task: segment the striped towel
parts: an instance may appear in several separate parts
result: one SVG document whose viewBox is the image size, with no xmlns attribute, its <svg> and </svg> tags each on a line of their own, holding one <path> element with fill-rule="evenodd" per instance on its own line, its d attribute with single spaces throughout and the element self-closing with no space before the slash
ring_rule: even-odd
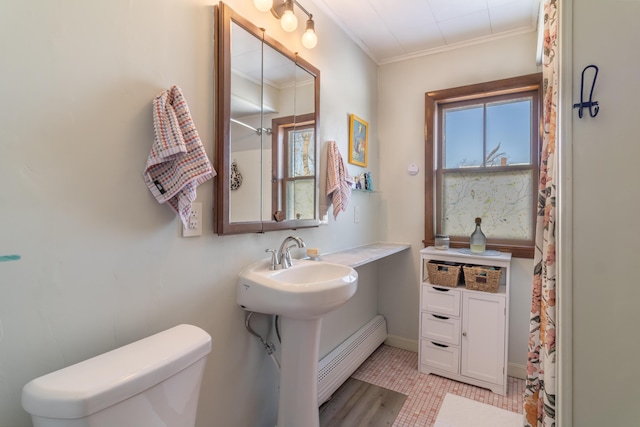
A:
<svg viewBox="0 0 640 427">
<path fill-rule="evenodd" d="M 167 202 L 180 217 L 183 223 L 187 227 L 192 202 L 196 199 L 196 187 L 214 177 L 216 173 L 207 156 L 193 121 L 186 101 L 179 87 L 174 85 L 170 90 L 161 92 L 153 101 L 153 117 L 155 138 L 147 162 L 144 175 L 146 184 L 159 203 Z"/>
<path fill-rule="evenodd" d="M 340 211 L 346 211 L 351 195 L 351 189 L 352 181 L 348 175 L 346 166 L 335 141 L 329 141 L 328 145 L 327 154 L 328 159 L 327 164 L 327 184 L 326 193 L 328 200 L 333 206 L 334 219 L 336 219 Z"/>
</svg>

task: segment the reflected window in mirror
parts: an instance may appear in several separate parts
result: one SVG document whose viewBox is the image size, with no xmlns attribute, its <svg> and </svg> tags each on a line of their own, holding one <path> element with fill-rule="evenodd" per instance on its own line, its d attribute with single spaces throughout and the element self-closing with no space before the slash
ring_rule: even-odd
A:
<svg viewBox="0 0 640 427">
<path fill-rule="evenodd" d="M 293 220 L 314 219 L 316 215 L 315 197 L 316 193 L 316 146 L 315 123 L 313 113 L 297 117 L 283 117 L 273 121 L 273 127 L 275 131 L 273 136 L 274 154 L 273 164 L 280 164 L 280 168 L 274 168 L 272 180 L 273 186 L 273 206 L 274 212 L 282 212 L 284 220 Z"/>
</svg>

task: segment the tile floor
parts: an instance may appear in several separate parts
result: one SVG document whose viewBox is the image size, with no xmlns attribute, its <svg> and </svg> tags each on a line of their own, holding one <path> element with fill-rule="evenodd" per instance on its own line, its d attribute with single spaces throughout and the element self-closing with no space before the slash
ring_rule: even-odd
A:
<svg viewBox="0 0 640 427">
<path fill-rule="evenodd" d="M 454 394 L 488 404 L 517 413 L 522 413 L 523 396 L 525 380 L 509 377 L 507 396 L 497 395 L 486 389 L 458 382 L 434 375 L 420 374 L 417 369 L 418 359 L 417 353 L 393 347 L 382 345 L 360 366 L 352 376 L 357 379 L 405 394 L 408 396 L 392 427 L 428 427 L 433 426 L 444 397 L 448 393 Z"/>
</svg>

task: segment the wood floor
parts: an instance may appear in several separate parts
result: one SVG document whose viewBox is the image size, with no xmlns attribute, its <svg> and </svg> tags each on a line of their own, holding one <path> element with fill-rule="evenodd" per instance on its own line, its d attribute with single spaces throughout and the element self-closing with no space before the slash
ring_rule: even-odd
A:
<svg viewBox="0 0 640 427">
<path fill-rule="evenodd" d="M 320 427 L 377 427 L 392 426 L 402 407 L 407 397 L 406 395 L 365 382 L 350 377 L 335 393 L 331 399 L 320 407 Z"/>
</svg>

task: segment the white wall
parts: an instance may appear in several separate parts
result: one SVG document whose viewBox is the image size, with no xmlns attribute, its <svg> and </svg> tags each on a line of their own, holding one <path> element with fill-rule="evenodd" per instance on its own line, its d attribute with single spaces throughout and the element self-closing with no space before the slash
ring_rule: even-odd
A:
<svg viewBox="0 0 640 427">
<path fill-rule="evenodd" d="M 561 199 L 571 205 L 572 221 L 563 228 L 572 238 L 571 247 L 562 254 L 561 262 L 572 269 L 572 290 L 560 294 L 569 298 L 560 301 L 560 308 L 573 310 L 572 349 L 573 358 L 565 369 L 572 370 L 573 384 L 564 384 L 573 394 L 573 426 L 637 426 L 640 395 L 640 350 L 637 328 L 640 323 L 640 288 L 636 274 L 640 251 L 640 225 L 638 218 L 640 203 L 638 160 L 640 156 L 638 106 L 640 83 L 637 72 L 640 62 L 638 54 L 640 3 L 631 1 L 573 0 L 573 15 L 564 7 L 564 16 L 573 16 L 573 28 L 567 27 L 559 34 L 572 38 L 573 50 L 561 54 L 573 62 L 573 69 L 565 70 L 572 75 L 573 87 L 565 87 L 564 92 L 574 104 L 580 101 L 580 79 L 583 68 L 592 63 L 600 67 L 593 99 L 599 102 L 600 110 L 595 118 L 590 118 L 587 110 L 579 120 L 577 110 L 568 109 L 567 125 L 572 127 L 572 141 L 563 141 L 562 151 L 571 158 L 572 168 L 563 184 L 563 189 L 573 193 L 573 199 Z M 593 73 L 588 73 L 585 85 L 585 101 L 589 96 Z M 568 407 L 567 394 L 559 396 L 563 409 Z M 561 325 L 560 334 L 571 331 Z"/>
<path fill-rule="evenodd" d="M 151 103 L 154 96 L 174 84 L 181 86 L 208 154 L 212 157 L 214 128 L 213 1 L 204 0 L 96 0 L 91 2 L 6 0 L 0 3 L 0 150 L 0 212 L 0 255 L 20 254 L 19 261 L 0 262 L 0 426 L 30 426 L 27 414 L 20 407 L 21 386 L 33 378 L 181 323 L 193 323 L 213 336 L 213 349 L 206 367 L 199 410 L 198 426 L 274 426 L 276 418 L 278 391 L 277 372 L 259 342 L 244 329 L 244 313 L 234 303 L 237 272 L 251 262 L 265 257 L 264 249 L 276 247 L 289 232 L 219 237 L 212 232 L 213 185 L 210 181 L 198 188 L 198 200 L 204 203 L 203 237 L 180 238 L 180 224 L 168 206 L 158 205 L 143 182 L 142 173 L 153 138 Z M 354 113 L 370 122 L 372 152 L 370 170 L 378 177 L 377 66 L 319 11 L 313 11 L 320 40 L 313 52 L 301 48 L 299 34 L 285 35 L 270 14 L 259 14 L 248 0 L 231 0 L 231 6 L 322 70 L 320 142 L 335 138 L 346 157 L 349 113 Z M 359 198 L 356 203 L 372 214 L 353 224 L 353 207 L 322 228 L 296 231 L 309 245 L 329 252 L 378 240 L 376 199 Z M 371 299 L 367 291 L 352 311 L 368 315 Z M 346 312 L 337 333 L 353 329 L 358 320 Z M 323 336 L 324 350 L 336 337 L 330 334 Z"/>
<path fill-rule="evenodd" d="M 535 63 L 536 33 L 529 33 L 428 56 L 381 66 L 379 72 L 379 140 L 380 158 L 384 160 L 379 187 L 382 192 L 380 227 L 383 239 L 412 243 L 412 258 L 399 261 L 403 263 L 400 276 L 393 270 L 381 268 L 379 311 L 388 319 L 389 334 L 413 340 L 418 339 L 419 265 L 419 250 L 423 248 L 424 228 L 424 187 L 425 183 L 424 122 L 425 92 L 529 74 L 540 71 Z M 522 367 L 526 365 L 531 288 L 533 269 L 533 260 L 514 259 L 511 285 L 509 363 Z M 420 173 L 414 176 L 407 174 L 407 167 L 411 162 L 420 166 Z"/>
</svg>

